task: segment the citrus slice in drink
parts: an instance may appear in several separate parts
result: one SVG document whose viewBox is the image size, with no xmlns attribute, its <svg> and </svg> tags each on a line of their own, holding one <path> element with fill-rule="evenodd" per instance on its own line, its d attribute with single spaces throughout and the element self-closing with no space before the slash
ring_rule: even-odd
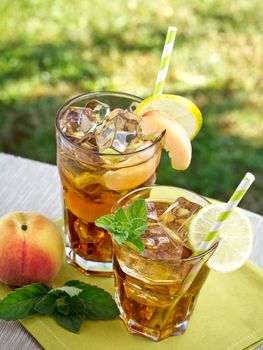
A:
<svg viewBox="0 0 263 350">
<path fill-rule="evenodd" d="M 177 122 L 183 127 L 191 140 L 193 140 L 200 130 L 202 125 L 202 115 L 200 111 L 196 105 L 188 99 L 181 96 L 175 95 L 166 94 L 157 95 L 151 96 L 142 101 L 137 107 L 134 113 L 140 116 L 142 116 L 147 112 L 154 110 L 158 110 L 167 114 L 167 118 Z"/>
<path fill-rule="evenodd" d="M 173 168 L 179 170 L 185 170 L 189 165 L 191 160 L 192 150 L 191 143 L 187 134 L 183 127 L 178 123 L 174 120 L 169 119 L 165 113 L 158 110 L 153 110 L 145 113 L 142 119 L 142 131 L 145 135 L 166 130 L 165 138 L 164 143 L 164 148 L 168 153 L 171 159 L 171 163 Z"/>
<path fill-rule="evenodd" d="M 213 269 L 220 272 L 231 272 L 241 267 L 249 257 L 252 249 L 253 239 L 253 232 L 251 224 L 246 215 L 239 209 L 235 209 L 224 223 L 222 228 L 219 233 L 219 244 L 212 256 L 207 263 L 208 266 Z M 221 210 L 224 208 L 225 204 L 214 204 L 201 209 L 194 217 L 190 223 L 188 241 L 193 251 L 198 249 L 200 243 L 209 231 L 216 220 Z"/>
<path fill-rule="evenodd" d="M 152 156 L 152 158 L 142 163 L 138 156 L 135 155 L 131 158 L 121 163 L 122 167 L 121 169 L 113 170 L 109 170 L 101 177 L 100 184 L 104 186 L 108 189 L 114 191 L 125 191 L 133 189 L 143 184 L 153 176 L 155 176 L 155 172 L 159 163 L 160 153 L 158 152 Z"/>
</svg>

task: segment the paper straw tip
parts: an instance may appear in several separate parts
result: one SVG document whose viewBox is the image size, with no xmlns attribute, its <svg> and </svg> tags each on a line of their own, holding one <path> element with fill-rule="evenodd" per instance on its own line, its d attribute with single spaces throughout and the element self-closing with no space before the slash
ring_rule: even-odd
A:
<svg viewBox="0 0 263 350">
<path fill-rule="evenodd" d="M 255 177 L 252 173 L 248 172 L 247 172 L 245 176 L 249 181 L 253 182 L 255 179 Z"/>
<path fill-rule="evenodd" d="M 174 26 L 169 26 L 168 29 L 168 31 L 177 31 L 177 28 Z"/>
</svg>

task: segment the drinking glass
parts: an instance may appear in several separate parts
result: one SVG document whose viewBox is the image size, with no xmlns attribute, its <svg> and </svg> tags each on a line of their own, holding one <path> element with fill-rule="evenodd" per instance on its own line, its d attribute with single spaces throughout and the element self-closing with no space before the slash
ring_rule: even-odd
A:
<svg viewBox="0 0 263 350">
<path fill-rule="evenodd" d="M 115 294 L 121 317 L 130 333 L 143 335 L 157 341 L 172 335 L 180 335 L 184 333 L 188 324 L 189 318 L 192 313 L 200 291 L 209 273 L 209 269 L 205 263 L 213 253 L 217 245 L 213 245 L 209 250 L 198 256 L 192 257 L 190 248 L 179 241 L 179 233 L 187 234 L 189 222 L 193 216 L 194 209 L 203 207 L 209 204 L 206 199 L 192 192 L 180 188 L 165 186 L 154 186 L 135 190 L 121 198 L 114 206 L 113 211 L 121 207 L 126 207 L 136 199 L 145 199 L 148 207 L 148 228 L 144 235 L 144 240 L 148 245 L 148 254 L 142 254 L 125 244 L 119 244 L 114 240 L 114 249 L 113 262 L 115 282 Z M 157 232 L 156 225 L 153 221 L 163 214 L 164 207 L 175 202 L 177 211 L 170 211 L 168 216 L 169 236 L 163 228 Z M 185 290 L 184 283 L 194 267 L 202 260 L 203 264 L 189 288 Z M 175 251 L 176 244 L 181 250 L 180 256 L 173 257 L 171 251 Z M 171 246 L 169 239 L 173 236 L 173 245 Z M 164 220 L 161 225 L 166 225 Z M 174 228 L 170 225 L 174 222 Z M 155 209 L 152 208 L 155 203 Z"/>
<path fill-rule="evenodd" d="M 127 192 L 142 186 L 152 185 L 155 181 L 163 144 L 164 132 L 153 142 L 146 141 L 140 148 L 128 153 L 110 154 L 106 152 L 102 154 L 96 150 L 87 148 L 84 144 L 77 144 L 67 135 L 63 131 L 60 124 L 61 119 L 70 109 L 95 104 L 99 101 L 106 105 L 105 109 L 112 110 L 116 108 L 127 109 L 142 101 L 140 97 L 120 92 L 109 92 L 94 92 L 78 96 L 65 103 L 58 112 L 56 120 L 57 154 L 57 163 L 63 191 L 64 218 L 67 241 L 67 253 L 68 261 L 87 274 L 95 274 L 107 276 L 112 274 L 112 245 L 111 238 L 108 232 L 101 228 L 96 227 L 94 223 L 97 218 L 110 212 L 114 203 Z M 95 129 L 91 136 L 95 135 L 98 129 Z"/>
</svg>

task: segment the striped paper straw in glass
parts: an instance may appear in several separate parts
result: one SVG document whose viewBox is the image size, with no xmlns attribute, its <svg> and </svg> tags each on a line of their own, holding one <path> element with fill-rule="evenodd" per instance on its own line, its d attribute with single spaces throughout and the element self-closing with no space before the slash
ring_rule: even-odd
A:
<svg viewBox="0 0 263 350">
<path fill-rule="evenodd" d="M 216 221 L 211 228 L 209 232 L 205 237 L 198 247 L 197 251 L 195 251 L 194 255 L 198 255 L 209 248 L 214 241 L 220 230 L 232 211 L 236 208 L 243 197 L 255 179 L 254 175 L 250 173 L 246 173 L 246 174 L 227 203 L 223 209 L 220 213 Z"/>
<path fill-rule="evenodd" d="M 161 60 L 160 66 L 156 81 L 153 95 L 155 95 L 162 94 L 164 86 L 164 84 L 168 69 L 171 57 L 172 50 L 173 48 L 177 30 L 176 27 L 170 26 L 169 25 L 168 29 L 164 47 L 162 55 Z"/>
</svg>

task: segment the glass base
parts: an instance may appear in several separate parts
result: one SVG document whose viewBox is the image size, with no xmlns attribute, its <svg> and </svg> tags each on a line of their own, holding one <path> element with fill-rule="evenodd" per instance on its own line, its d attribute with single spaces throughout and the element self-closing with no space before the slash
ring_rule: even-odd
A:
<svg viewBox="0 0 263 350">
<path fill-rule="evenodd" d="M 179 324 L 174 325 L 172 328 L 162 329 L 164 330 L 159 330 L 147 327 L 144 325 L 139 324 L 133 320 L 128 320 L 124 317 L 121 316 L 121 318 L 124 322 L 129 333 L 136 335 L 140 335 L 151 339 L 157 342 L 170 336 L 179 336 L 183 334 L 184 334 L 188 324 L 188 319 L 183 322 Z"/>
<path fill-rule="evenodd" d="M 95 275 L 109 277 L 109 276 L 113 276 L 112 263 L 113 262 L 97 262 L 84 260 L 84 259 L 73 251 L 70 247 L 66 247 L 66 251 L 67 263 L 74 266 L 75 267 L 79 270 L 86 275 Z"/>
</svg>

